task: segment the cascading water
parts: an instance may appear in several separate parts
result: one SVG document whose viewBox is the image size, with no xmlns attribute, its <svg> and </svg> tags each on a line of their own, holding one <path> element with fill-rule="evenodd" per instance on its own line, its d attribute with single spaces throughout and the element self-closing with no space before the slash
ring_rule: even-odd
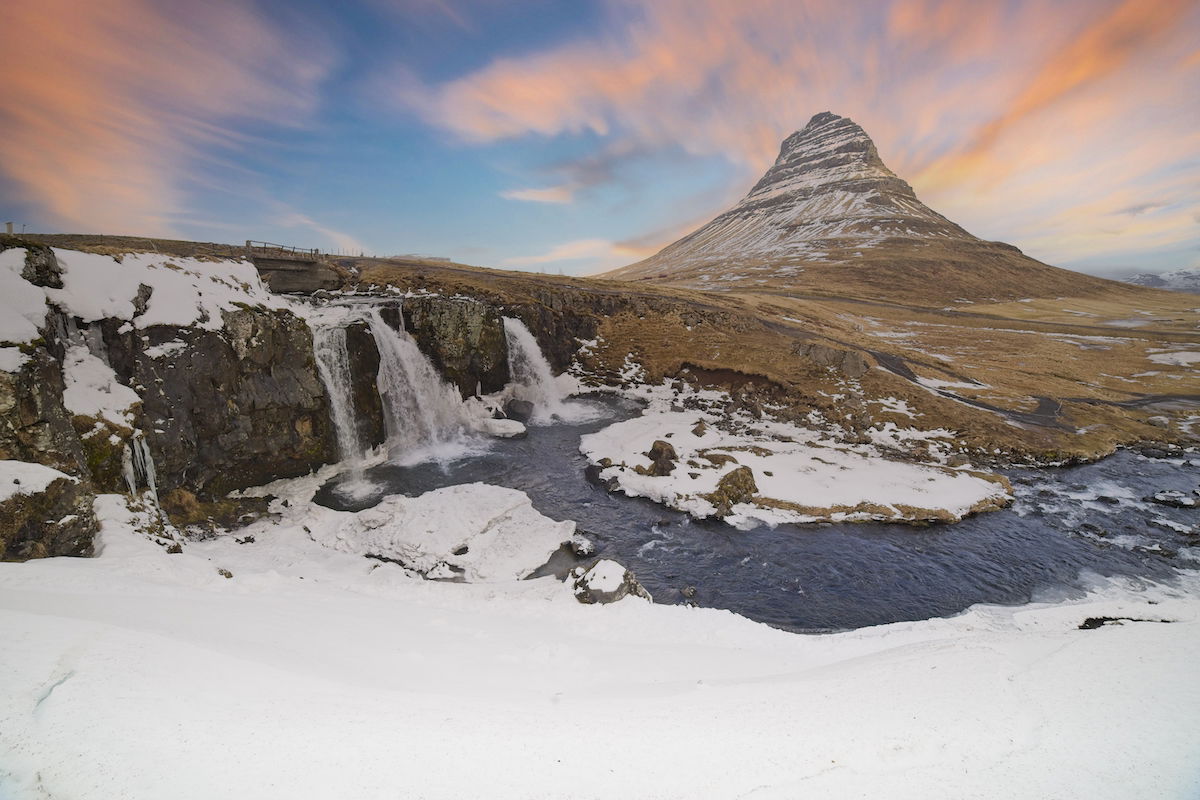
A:
<svg viewBox="0 0 1200 800">
<path fill-rule="evenodd" d="M 545 424 L 556 418 L 565 418 L 565 395 L 556 382 L 550 367 L 533 335 L 520 319 L 505 317 L 503 321 L 508 347 L 508 365 L 513 386 L 512 391 L 516 398 L 532 403 L 534 407 L 533 421 Z"/>
<path fill-rule="evenodd" d="M 335 429 L 340 458 L 354 474 L 361 476 L 365 454 L 354 415 L 352 390 L 353 378 L 351 373 L 345 326 L 340 325 L 320 325 L 313 329 L 314 353 L 319 374 L 329 397 L 332 421 Z"/>
<path fill-rule="evenodd" d="M 406 332 L 393 329 L 381 316 L 379 309 L 373 308 L 367 312 L 368 323 L 379 353 L 378 390 L 383 401 L 389 446 L 406 457 L 426 455 L 436 458 L 445 453 L 446 449 L 461 444 L 469 424 L 468 416 L 457 389 L 442 378 L 435 367 Z"/>
</svg>

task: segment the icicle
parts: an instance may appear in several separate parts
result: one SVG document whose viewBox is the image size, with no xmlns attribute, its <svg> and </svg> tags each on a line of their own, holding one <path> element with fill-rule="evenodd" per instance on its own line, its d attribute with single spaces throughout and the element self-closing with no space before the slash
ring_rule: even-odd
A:
<svg viewBox="0 0 1200 800">
<path fill-rule="evenodd" d="M 131 495 L 137 495 L 139 486 L 144 486 L 157 505 L 158 499 L 156 469 L 150 450 L 141 431 L 135 431 L 132 437 L 125 445 L 122 452 L 122 474 Z"/>
</svg>

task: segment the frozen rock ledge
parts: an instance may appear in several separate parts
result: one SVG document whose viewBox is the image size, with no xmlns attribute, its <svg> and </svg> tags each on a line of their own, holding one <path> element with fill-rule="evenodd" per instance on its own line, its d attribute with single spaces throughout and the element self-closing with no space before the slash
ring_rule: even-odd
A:
<svg viewBox="0 0 1200 800">
<path fill-rule="evenodd" d="M 394 561 L 428 578 L 462 580 L 470 583 L 520 580 L 547 562 L 552 554 L 575 534 L 575 522 L 551 520 L 534 509 L 529 498 L 521 491 L 479 483 L 450 486 L 414 497 L 390 496 L 373 508 L 353 513 L 334 513 L 331 524 L 313 527 L 311 534 L 316 541 L 332 548 Z"/>
</svg>

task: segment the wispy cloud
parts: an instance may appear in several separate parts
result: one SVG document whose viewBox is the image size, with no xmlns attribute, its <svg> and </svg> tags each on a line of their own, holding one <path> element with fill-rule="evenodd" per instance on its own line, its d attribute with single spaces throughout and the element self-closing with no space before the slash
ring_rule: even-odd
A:
<svg viewBox="0 0 1200 800">
<path fill-rule="evenodd" d="M 48 224 L 77 231 L 171 233 L 171 216 L 187 209 L 182 186 L 214 149 L 237 148 L 243 140 L 237 126 L 247 122 L 289 127 L 308 119 L 316 106 L 319 86 L 330 65 L 330 53 L 317 39 L 306 40 L 277 20 L 264 19 L 252 3 L 227 0 L 205 3 L 167 4 L 144 0 L 40 0 L 17 0 L 0 6 L 0 52 L 4 53 L 0 98 L 0 167 Z"/>
<path fill-rule="evenodd" d="M 302 213 L 295 211 L 286 211 L 278 216 L 275 221 L 278 225 L 291 228 L 297 227 L 306 228 L 318 234 L 340 251 L 353 254 L 368 253 L 368 249 L 357 239 L 351 235 L 323 224 Z"/>
<path fill-rule="evenodd" d="M 569 204 L 573 201 L 575 189 L 571 184 L 541 188 L 534 188 L 507 190 L 500 193 L 503 198 L 529 202 L 552 204 Z"/>
<path fill-rule="evenodd" d="M 544 253 L 537 255 L 508 258 L 501 263 L 505 266 L 514 267 L 540 267 L 549 264 L 569 264 L 572 272 L 583 273 L 600 271 L 626 263 L 637 253 L 611 240 L 599 238 L 592 238 L 568 241 L 554 246 Z"/>
</svg>

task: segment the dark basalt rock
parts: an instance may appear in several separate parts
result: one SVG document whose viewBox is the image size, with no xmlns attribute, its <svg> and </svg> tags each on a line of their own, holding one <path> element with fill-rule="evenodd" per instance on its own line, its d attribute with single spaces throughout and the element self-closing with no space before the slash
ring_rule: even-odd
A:
<svg viewBox="0 0 1200 800">
<path fill-rule="evenodd" d="M 529 421 L 533 414 L 535 409 L 534 404 L 527 401 L 516 399 L 511 399 L 505 405 L 504 410 L 505 416 L 509 419 L 524 423 Z"/>
<path fill-rule="evenodd" d="M 380 356 L 373 336 L 365 323 L 354 323 L 346 327 L 346 344 L 350 362 L 350 372 L 353 377 L 352 394 L 354 419 L 358 428 L 359 440 L 364 446 L 373 447 L 383 443 L 386 438 L 383 405 L 377 387 L 375 377 L 378 372 Z"/>
<path fill-rule="evenodd" d="M 489 395 L 503 388 L 509 381 L 507 344 L 501 316 L 494 307 L 481 302 L 437 297 L 405 298 L 403 305 L 404 327 L 445 378 L 457 386 L 463 397 L 476 395 L 477 389 Z"/>
<path fill-rule="evenodd" d="M 98 526 L 92 510 L 94 496 L 83 482 L 72 478 L 61 478 L 52 482 L 44 491 L 32 494 L 18 494 L 0 503 L 0 561 L 16 561 L 55 556 L 90 556 L 93 552 L 93 538 Z"/>
<path fill-rule="evenodd" d="M 308 326 L 291 312 L 243 309 L 224 314 L 225 329 L 218 331 L 164 327 L 147 330 L 149 341 L 181 340 L 186 346 L 168 359 L 138 358 L 133 384 L 143 398 L 146 437 L 155 461 L 160 488 L 182 487 L 202 496 L 215 497 L 236 489 L 303 474 L 336 459 L 336 441 L 329 418 L 328 401 L 316 370 Z"/>
</svg>

